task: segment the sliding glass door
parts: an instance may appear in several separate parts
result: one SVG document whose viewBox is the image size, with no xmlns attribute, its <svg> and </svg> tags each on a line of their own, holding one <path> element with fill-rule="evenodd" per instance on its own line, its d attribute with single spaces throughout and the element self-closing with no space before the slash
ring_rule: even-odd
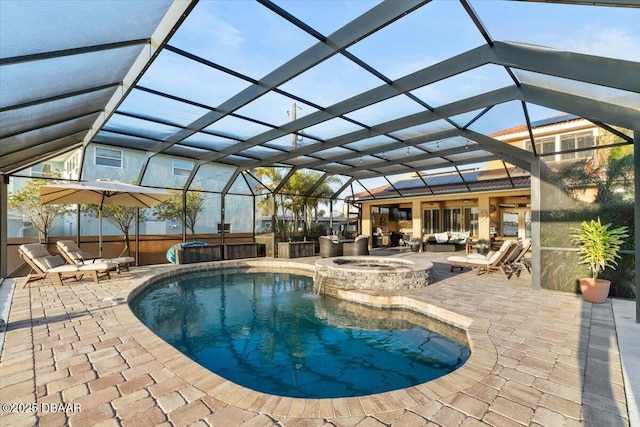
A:
<svg viewBox="0 0 640 427">
<path fill-rule="evenodd" d="M 428 235 L 440 232 L 440 209 L 425 209 L 423 212 L 423 232 Z"/>
<path fill-rule="evenodd" d="M 465 231 L 469 232 L 471 236 L 479 236 L 479 212 L 478 207 L 464 207 L 464 217 Z"/>
<path fill-rule="evenodd" d="M 457 232 L 462 231 L 463 223 L 462 208 L 443 208 L 443 231 L 452 232 Z"/>
</svg>

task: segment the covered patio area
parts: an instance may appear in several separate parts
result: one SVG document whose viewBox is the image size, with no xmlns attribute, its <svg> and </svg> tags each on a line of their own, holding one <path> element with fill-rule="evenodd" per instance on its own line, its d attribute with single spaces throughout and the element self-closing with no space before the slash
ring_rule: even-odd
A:
<svg viewBox="0 0 640 427">
<path fill-rule="evenodd" d="M 496 426 L 525 425 L 629 425 L 629 414 L 612 301 L 599 305 L 584 302 L 578 295 L 546 290 L 531 290 L 528 273 L 507 280 L 497 274 L 476 276 L 474 272 L 450 273 L 445 254 L 413 254 L 404 250 L 375 251 L 379 255 L 425 258 L 434 263 L 433 282 L 429 287 L 395 294 L 453 313 L 458 322 L 467 321 L 473 356 L 461 369 L 437 380 L 407 389 L 357 398 L 320 400 L 287 398 L 262 394 L 238 386 L 209 372 L 155 336 L 133 316 L 126 300 L 132 289 L 152 275 L 168 273 L 181 266 L 150 266 L 133 268 L 131 273 L 97 284 L 84 282 L 55 287 L 48 283 L 14 288 L 0 369 L 4 373 L 0 391 L 4 403 L 66 404 L 68 411 L 30 413 L 26 412 L 2 413 L 2 425 L 130 425 L 170 423 L 174 425 L 326 425 L 346 426 L 363 425 L 492 425 Z M 277 265 L 279 269 L 312 267 L 314 257 Z M 239 264 L 261 261 L 230 261 Z"/>
</svg>

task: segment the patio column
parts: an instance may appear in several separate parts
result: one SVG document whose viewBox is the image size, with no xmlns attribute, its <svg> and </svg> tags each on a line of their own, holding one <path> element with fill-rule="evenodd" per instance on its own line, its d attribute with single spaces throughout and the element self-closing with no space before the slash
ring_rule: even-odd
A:
<svg viewBox="0 0 640 427">
<path fill-rule="evenodd" d="M 636 323 L 640 323 L 640 130 L 635 130 L 634 133 L 634 205 L 635 243 L 635 284 L 636 306 Z"/>
<path fill-rule="evenodd" d="M 7 265 L 8 259 L 7 237 L 8 229 L 8 191 L 9 175 L 2 175 L 2 181 L 0 184 L 0 279 L 7 277 L 8 271 Z"/>
<path fill-rule="evenodd" d="M 423 228 L 422 223 L 421 200 L 415 198 L 412 202 L 412 238 L 419 238 L 422 242 L 422 230 Z M 420 251 L 422 251 L 422 245 L 420 245 Z"/>
<path fill-rule="evenodd" d="M 361 225 L 362 227 L 361 234 L 368 235 L 369 237 L 369 249 L 373 248 L 374 238 L 373 233 L 374 227 L 372 223 L 371 205 L 363 203 L 360 205 Z"/>
<path fill-rule="evenodd" d="M 548 169 L 546 165 L 541 159 L 537 158 L 531 164 L 530 172 L 531 174 L 531 213 L 532 217 L 531 230 L 531 239 L 532 243 L 531 250 L 532 257 L 531 274 L 531 289 L 538 290 L 542 288 L 541 279 L 541 235 L 542 191 L 547 175 Z"/>
<path fill-rule="evenodd" d="M 478 197 L 478 202 L 479 218 L 478 231 L 479 233 L 478 238 L 481 239 L 490 240 L 491 236 L 490 231 L 490 198 L 488 194 L 480 194 Z"/>
</svg>

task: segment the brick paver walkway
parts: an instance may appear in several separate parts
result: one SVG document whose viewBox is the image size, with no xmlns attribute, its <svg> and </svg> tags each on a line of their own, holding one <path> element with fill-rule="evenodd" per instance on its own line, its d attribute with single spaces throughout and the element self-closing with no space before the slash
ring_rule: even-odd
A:
<svg viewBox="0 0 640 427">
<path fill-rule="evenodd" d="M 3 353 L 0 360 L 0 401 L 22 411 L 0 413 L 1 426 L 28 425 L 101 425 L 302 426 L 415 426 L 430 425 L 453 426 L 561 426 L 565 425 L 628 426 L 627 410 L 611 303 L 593 305 L 572 294 L 528 290 L 528 276 L 506 280 L 498 274 L 477 276 L 470 271 L 450 273 L 443 254 L 416 254 L 434 261 L 435 282 L 426 289 L 409 291 L 401 295 L 416 303 L 450 311 L 468 321 L 473 355 L 462 369 L 437 380 L 401 391 L 348 399 L 293 399 L 261 394 L 239 387 L 205 370 L 153 335 L 135 319 L 122 298 L 151 275 L 172 270 L 173 266 L 140 267 L 97 285 L 87 281 L 56 287 L 48 283 L 15 289 Z M 308 264 L 314 259 L 305 259 L 300 262 Z"/>
</svg>

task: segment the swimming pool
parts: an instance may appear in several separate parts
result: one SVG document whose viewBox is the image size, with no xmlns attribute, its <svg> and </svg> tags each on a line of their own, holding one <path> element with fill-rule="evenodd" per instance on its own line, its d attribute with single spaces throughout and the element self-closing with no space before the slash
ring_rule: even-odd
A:
<svg viewBox="0 0 640 427">
<path fill-rule="evenodd" d="M 239 270 L 224 270 L 195 273 L 160 280 L 132 301 L 131 306 L 137 317 L 159 336 L 195 361 L 228 380 L 258 391 L 282 396 L 316 398 L 360 396 L 403 388 L 422 383 L 449 373 L 463 364 L 470 355 L 466 345 L 428 329 L 435 322 L 424 316 L 401 310 L 381 310 L 313 294 L 313 278 L 297 274 L 266 272 L 250 273 Z"/>
</svg>

